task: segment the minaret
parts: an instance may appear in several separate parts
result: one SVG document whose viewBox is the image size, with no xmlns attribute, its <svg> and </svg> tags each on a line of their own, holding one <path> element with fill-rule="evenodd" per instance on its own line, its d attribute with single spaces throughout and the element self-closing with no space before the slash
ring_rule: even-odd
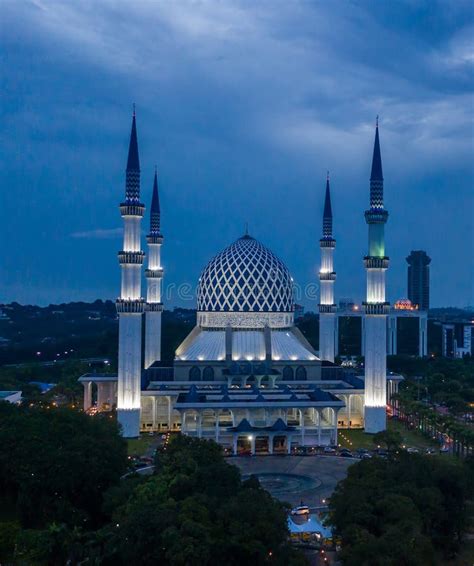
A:
<svg viewBox="0 0 474 566">
<path fill-rule="evenodd" d="M 384 209 L 383 196 L 383 177 L 379 138 L 378 122 L 377 118 L 370 184 L 370 209 L 365 212 L 365 218 L 368 225 L 368 255 L 363 259 L 367 273 L 367 296 L 364 304 L 365 310 L 365 431 L 369 433 L 376 433 L 386 429 L 386 319 L 389 309 L 389 304 L 385 298 L 385 272 L 388 267 L 389 259 L 385 254 L 384 227 L 388 217 L 388 212 Z"/>
<path fill-rule="evenodd" d="M 118 420 L 122 427 L 123 437 L 138 437 L 140 428 L 141 376 L 141 351 L 142 315 L 146 304 L 141 295 L 141 274 L 144 254 L 141 250 L 141 221 L 145 208 L 140 201 L 140 174 L 135 111 L 133 115 L 126 175 L 125 201 L 119 205 L 124 224 L 123 250 L 118 253 L 121 270 L 121 295 L 116 304 L 119 320 L 118 391 L 117 408 Z"/>
<path fill-rule="evenodd" d="M 150 216 L 150 231 L 147 236 L 148 250 L 148 268 L 145 272 L 147 283 L 147 299 L 145 319 L 145 356 L 144 365 L 146 370 L 149 367 L 156 361 L 161 360 L 161 320 L 163 307 L 162 300 L 162 291 L 161 287 L 163 274 L 163 270 L 161 266 L 161 246 L 163 241 L 163 237 L 160 231 L 160 207 L 158 190 L 157 173 L 155 170 Z"/>
<path fill-rule="evenodd" d="M 319 345 L 320 343 L 319 355 L 322 360 L 334 361 L 336 353 L 336 306 L 334 300 L 334 285 L 336 278 L 336 274 L 334 271 L 334 251 L 336 242 L 333 236 L 333 223 L 330 190 L 329 173 L 327 174 L 325 198 L 323 217 L 323 234 L 320 240 L 321 258 L 321 265 L 319 273 L 320 287 L 319 322 Z"/>
</svg>

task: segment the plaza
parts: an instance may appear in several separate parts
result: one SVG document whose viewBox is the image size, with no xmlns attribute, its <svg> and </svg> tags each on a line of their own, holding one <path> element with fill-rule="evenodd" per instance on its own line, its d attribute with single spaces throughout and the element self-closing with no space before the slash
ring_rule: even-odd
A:
<svg viewBox="0 0 474 566">
<path fill-rule="evenodd" d="M 277 456 L 253 457 L 240 457 L 229 459 L 230 463 L 236 465 L 244 476 L 256 475 L 264 487 L 277 498 L 294 506 L 300 505 L 301 501 L 311 508 L 323 505 L 325 500 L 330 497 L 338 482 L 346 477 L 349 466 L 354 463 L 354 460 L 332 456 L 299 456 L 293 455 L 284 457 Z M 272 484 L 264 479 L 270 474 L 274 477 L 280 474 L 280 485 L 272 489 Z M 303 480 L 307 479 L 311 480 L 315 483 L 310 485 Z M 297 477 L 303 478 L 301 482 L 295 481 Z"/>
</svg>

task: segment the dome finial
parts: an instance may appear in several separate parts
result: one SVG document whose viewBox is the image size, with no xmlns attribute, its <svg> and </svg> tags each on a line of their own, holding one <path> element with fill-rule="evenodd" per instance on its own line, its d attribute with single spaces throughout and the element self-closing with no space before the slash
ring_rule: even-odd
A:
<svg viewBox="0 0 474 566">
<path fill-rule="evenodd" d="M 245 236 L 248 236 L 249 235 L 248 230 L 248 222 L 246 222 L 245 225 Z"/>
</svg>

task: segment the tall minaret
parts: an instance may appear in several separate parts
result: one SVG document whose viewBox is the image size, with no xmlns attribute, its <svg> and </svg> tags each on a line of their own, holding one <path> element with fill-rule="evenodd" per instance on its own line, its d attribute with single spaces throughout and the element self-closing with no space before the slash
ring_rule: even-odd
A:
<svg viewBox="0 0 474 566">
<path fill-rule="evenodd" d="M 365 431 L 369 433 L 376 433 L 386 429 L 386 317 L 390 307 L 385 297 L 385 272 L 388 267 L 389 259 L 385 254 L 384 227 L 388 217 L 388 212 L 384 209 L 383 196 L 383 178 L 377 118 L 370 184 L 370 209 L 365 212 L 365 218 L 368 225 L 368 255 L 363 259 L 367 273 L 367 295 L 365 305 Z"/>
<path fill-rule="evenodd" d="M 320 343 L 319 355 L 322 360 L 326 360 L 334 362 L 336 351 L 336 306 L 334 300 L 334 283 L 336 279 L 336 274 L 334 270 L 334 251 L 336 242 L 333 236 L 333 222 L 330 191 L 329 173 L 328 172 L 326 183 L 326 188 L 323 218 L 323 235 L 320 240 L 321 258 L 321 265 L 319 273 L 320 286 L 319 323 L 319 345 Z"/>
<path fill-rule="evenodd" d="M 142 315 L 146 304 L 141 295 L 141 274 L 144 254 L 141 250 L 141 221 L 145 208 L 140 201 L 140 170 L 137 137 L 135 110 L 133 115 L 126 175 L 125 201 L 119 205 L 124 224 L 123 250 L 118 253 L 121 270 L 121 295 L 116 304 L 119 317 L 118 395 L 117 404 L 118 421 L 122 426 L 123 437 L 135 437 L 139 436 L 140 424 L 141 371 Z"/>
<path fill-rule="evenodd" d="M 150 231 L 147 236 L 148 250 L 148 268 L 145 273 L 147 281 L 147 299 L 145 319 L 145 358 L 144 363 L 145 369 L 149 367 L 156 361 L 161 360 L 161 319 L 163 307 L 162 300 L 162 291 L 161 287 L 163 274 L 163 270 L 161 266 L 161 246 L 163 241 L 163 237 L 160 231 L 160 207 L 158 190 L 157 173 L 155 169 L 155 171 L 150 216 Z"/>
</svg>

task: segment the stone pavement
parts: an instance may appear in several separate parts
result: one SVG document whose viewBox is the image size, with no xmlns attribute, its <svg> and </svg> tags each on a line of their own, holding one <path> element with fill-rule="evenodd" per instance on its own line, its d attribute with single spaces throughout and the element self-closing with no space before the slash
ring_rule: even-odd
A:
<svg viewBox="0 0 474 566">
<path fill-rule="evenodd" d="M 319 505 L 323 499 L 330 496 L 338 482 L 346 477 L 348 467 L 359 460 L 332 456 L 261 456 L 235 457 L 229 458 L 228 462 L 237 466 L 243 474 L 292 474 L 304 476 L 317 480 L 318 486 L 307 490 L 286 494 L 280 498 L 296 507 L 301 502 L 312 507 Z"/>
</svg>

